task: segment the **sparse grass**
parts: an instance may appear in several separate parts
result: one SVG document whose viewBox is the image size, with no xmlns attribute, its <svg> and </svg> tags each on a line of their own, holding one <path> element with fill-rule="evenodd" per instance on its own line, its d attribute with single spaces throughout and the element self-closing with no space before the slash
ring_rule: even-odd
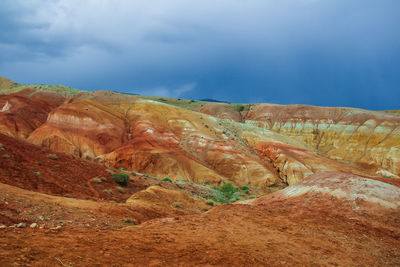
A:
<svg viewBox="0 0 400 267">
<path fill-rule="evenodd" d="M 114 173 L 113 172 L 112 177 L 115 181 L 116 182 L 121 185 L 124 186 L 128 184 L 129 180 L 129 175 L 124 173 Z"/>
<path fill-rule="evenodd" d="M 215 201 L 214 201 L 211 199 L 207 199 L 206 202 L 207 205 L 214 206 L 215 205 Z"/>
<path fill-rule="evenodd" d="M 27 85 L 15 84 L 17 85 L 11 87 L 7 89 L 2 89 L 0 93 L 1 94 L 7 94 L 16 93 L 28 87 L 31 87 L 35 89 L 35 90 L 47 92 L 55 92 L 65 97 L 71 97 L 83 91 L 76 89 L 61 85 Z"/>
<path fill-rule="evenodd" d="M 114 193 L 112 189 L 104 189 L 103 192 L 110 195 L 113 195 Z"/>
<path fill-rule="evenodd" d="M 117 186 L 116 188 L 119 192 L 123 194 L 125 192 L 124 188 L 120 187 L 121 186 Z"/>
<path fill-rule="evenodd" d="M 180 208 L 181 206 L 179 202 L 173 202 L 172 205 L 172 207 L 176 208 Z"/>
<path fill-rule="evenodd" d="M 73 266 L 69 265 L 64 264 L 62 260 L 56 257 L 55 258 L 62 266 L 67 267 L 71 267 Z"/>
<path fill-rule="evenodd" d="M 233 183 L 226 183 L 219 188 L 214 188 L 216 191 L 216 193 L 213 198 L 214 201 L 225 204 L 233 202 L 240 199 L 240 198 L 236 193 L 239 189 L 236 187 L 231 184 Z"/>
<path fill-rule="evenodd" d="M 93 178 L 92 181 L 98 184 L 99 184 L 103 181 L 101 179 L 97 178 Z"/>
<path fill-rule="evenodd" d="M 103 181 L 106 182 L 107 180 L 107 178 L 106 177 L 102 177 L 100 178 L 102 182 Z"/>
<path fill-rule="evenodd" d="M 128 224 L 133 223 L 133 221 L 131 217 L 127 217 L 123 219 L 124 224 L 125 223 L 130 223 Z"/>
<path fill-rule="evenodd" d="M 37 177 L 38 177 L 42 174 L 39 172 L 40 171 L 36 172 L 33 174 Z"/>
<path fill-rule="evenodd" d="M 6 154 L 4 154 L 3 157 L 3 159 L 9 159 L 10 157 L 10 155 Z"/>
</svg>

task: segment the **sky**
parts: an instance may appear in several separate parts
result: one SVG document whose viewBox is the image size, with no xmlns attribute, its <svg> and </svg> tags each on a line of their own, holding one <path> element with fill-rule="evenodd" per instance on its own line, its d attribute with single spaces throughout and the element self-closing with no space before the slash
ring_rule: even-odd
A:
<svg viewBox="0 0 400 267">
<path fill-rule="evenodd" d="M 149 1 L 119 0 L 0 0 L 0 75 L 23 84 L 61 84 L 84 90 L 109 90 L 147 95 L 193 99 L 209 98 L 231 102 L 246 103 L 307 104 L 322 106 L 348 106 L 375 110 L 400 108 L 400 0 L 174 0 L 153 0 Z"/>
</svg>

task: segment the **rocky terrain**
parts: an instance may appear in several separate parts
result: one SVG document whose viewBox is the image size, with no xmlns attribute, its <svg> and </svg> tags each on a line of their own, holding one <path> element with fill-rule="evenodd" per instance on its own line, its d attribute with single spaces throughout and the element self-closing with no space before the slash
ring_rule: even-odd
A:
<svg viewBox="0 0 400 267">
<path fill-rule="evenodd" d="M 372 111 L 350 108 L 263 104 L 235 104 L 121 94 L 107 91 L 84 92 L 63 86 L 18 84 L 0 77 L 0 266 L 7 266 L 229 266 L 385 266 L 400 266 L 400 115 L 395 111 Z"/>
</svg>

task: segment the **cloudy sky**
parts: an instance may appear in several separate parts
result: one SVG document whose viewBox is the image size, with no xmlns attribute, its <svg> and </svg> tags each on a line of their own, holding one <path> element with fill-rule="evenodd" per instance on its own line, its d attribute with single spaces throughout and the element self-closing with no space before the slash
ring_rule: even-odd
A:
<svg viewBox="0 0 400 267">
<path fill-rule="evenodd" d="M 394 0 L 173 0 L 134 1 L 129 0 L 0 0 L 0 75 L 21 83 L 32 84 L 62 84 L 85 90 L 106 90 L 194 99 L 211 98 L 233 102 L 264 102 L 284 104 L 308 104 L 324 106 L 350 106 L 371 109 L 400 109 L 400 0 Z"/>
</svg>

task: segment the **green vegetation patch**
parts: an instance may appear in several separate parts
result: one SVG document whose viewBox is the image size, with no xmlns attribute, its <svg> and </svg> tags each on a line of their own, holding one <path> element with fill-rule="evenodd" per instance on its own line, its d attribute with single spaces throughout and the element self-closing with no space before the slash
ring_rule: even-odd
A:
<svg viewBox="0 0 400 267">
<path fill-rule="evenodd" d="M 232 185 L 232 183 L 225 183 L 225 184 L 220 187 L 221 188 L 214 187 L 214 188 L 216 191 L 216 193 L 212 199 L 213 200 L 220 203 L 225 204 L 229 203 L 234 202 L 241 199 L 237 193 L 239 190 L 238 188 Z"/>
<path fill-rule="evenodd" d="M 242 185 L 241 190 L 245 191 L 246 194 L 249 194 L 249 188 L 247 186 L 243 186 Z"/>
<path fill-rule="evenodd" d="M 113 172 L 112 177 L 115 181 L 116 182 L 121 185 L 124 186 L 128 184 L 129 180 L 129 175 L 124 173 L 114 173 Z"/>
<path fill-rule="evenodd" d="M 234 110 L 240 112 L 244 110 L 245 109 L 244 105 L 235 105 L 234 108 Z"/>
<path fill-rule="evenodd" d="M 215 205 L 215 201 L 211 199 L 207 199 L 206 202 L 206 204 L 210 206 L 214 206 Z"/>
<path fill-rule="evenodd" d="M 161 180 L 163 181 L 167 181 L 172 183 L 172 180 L 170 178 L 166 177 Z"/>
</svg>

